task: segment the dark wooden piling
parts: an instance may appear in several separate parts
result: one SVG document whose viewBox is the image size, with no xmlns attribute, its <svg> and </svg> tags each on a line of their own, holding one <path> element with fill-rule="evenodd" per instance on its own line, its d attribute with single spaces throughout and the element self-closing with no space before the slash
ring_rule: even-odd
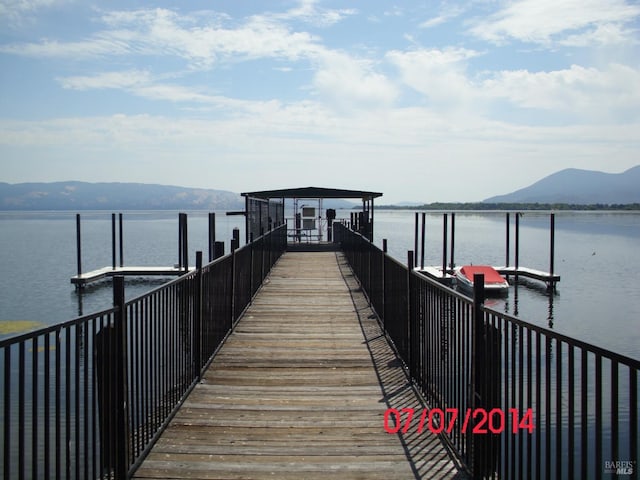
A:
<svg viewBox="0 0 640 480">
<path fill-rule="evenodd" d="M 551 212 L 550 217 L 550 262 L 549 271 L 552 278 L 554 274 L 554 261 L 555 239 L 555 214 Z M 550 285 L 552 288 L 555 287 L 555 283 L 552 281 Z"/>
<path fill-rule="evenodd" d="M 119 263 L 120 267 L 124 267 L 123 252 L 123 214 L 119 212 Z"/>
<path fill-rule="evenodd" d="M 178 241 L 179 259 L 179 269 L 186 271 L 188 271 L 188 228 L 187 213 L 180 213 L 179 216 Z"/>
<path fill-rule="evenodd" d="M 505 267 L 509 268 L 510 254 L 510 213 L 506 211 L 506 229 L 505 236 L 506 234 L 505 251 Z"/>
<path fill-rule="evenodd" d="M 215 242 L 214 243 L 214 259 L 220 258 L 220 257 L 224 256 L 225 252 L 225 245 L 223 241 L 217 241 Z"/>
<path fill-rule="evenodd" d="M 443 278 L 446 277 L 447 271 L 447 250 L 448 218 L 448 214 L 444 213 L 443 216 L 443 242 L 442 265 L 442 272 Z"/>
<path fill-rule="evenodd" d="M 417 259 L 418 245 L 419 217 L 419 213 L 415 211 L 414 233 L 414 250 L 412 251 L 416 252 L 416 258 L 414 258 L 414 264 L 408 266 L 410 270 L 411 269 L 417 266 Z"/>
<path fill-rule="evenodd" d="M 451 229 L 450 252 L 450 261 L 449 265 L 450 269 L 453 269 L 455 265 L 454 259 L 455 245 L 455 212 L 451 212 Z"/>
<path fill-rule="evenodd" d="M 76 214 L 76 233 L 77 255 L 77 274 L 79 277 L 82 273 L 81 246 L 81 219 L 80 214 Z"/>
<path fill-rule="evenodd" d="M 238 228 L 234 228 L 232 233 L 231 248 L 232 251 L 237 250 L 240 246 L 240 233 Z"/>
<path fill-rule="evenodd" d="M 213 261 L 216 258 L 215 253 L 216 231 L 215 224 L 215 213 L 211 212 L 208 215 L 208 244 L 209 258 L 209 262 Z"/>
<path fill-rule="evenodd" d="M 426 229 L 426 212 L 422 213 L 421 237 L 421 268 L 424 269 L 425 259 L 425 251 Z"/>
<path fill-rule="evenodd" d="M 519 219 L 521 214 L 518 212 L 516 212 L 515 217 L 515 276 L 516 282 L 518 279 L 519 257 Z"/>
<path fill-rule="evenodd" d="M 112 250 L 112 269 L 115 270 L 116 268 L 116 214 L 112 212 L 111 217 L 111 228 Z"/>
</svg>

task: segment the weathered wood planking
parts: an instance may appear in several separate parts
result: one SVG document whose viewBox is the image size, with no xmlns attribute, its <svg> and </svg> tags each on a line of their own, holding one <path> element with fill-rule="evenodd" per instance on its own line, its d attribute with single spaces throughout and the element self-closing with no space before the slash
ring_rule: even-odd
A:
<svg viewBox="0 0 640 480">
<path fill-rule="evenodd" d="M 465 478 L 437 437 L 427 434 L 389 435 L 383 429 L 383 415 L 386 408 L 421 407 L 395 356 L 384 338 L 373 316 L 341 256 L 334 253 L 288 253 L 283 256 L 204 376 L 137 472 L 135 479 L 287 479 L 322 478 L 361 479 Z"/>
</svg>

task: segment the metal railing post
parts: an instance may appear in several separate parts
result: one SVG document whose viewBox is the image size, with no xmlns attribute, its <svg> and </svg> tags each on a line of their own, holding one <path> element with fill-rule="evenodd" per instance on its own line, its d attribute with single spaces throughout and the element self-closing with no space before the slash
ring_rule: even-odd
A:
<svg viewBox="0 0 640 480">
<path fill-rule="evenodd" d="M 113 281 L 113 303 L 117 309 L 114 315 L 114 340 L 113 344 L 115 364 L 116 369 L 113 386 L 116 390 L 114 394 L 115 399 L 114 411 L 115 428 L 111 431 L 115 433 L 114 443 L 115 447 L 114 458 L 114 479 L 119 480 L 127 479 L 129 464 L 129 442 L 128 405 L 127 344 L 124 276 L 114 276 Z"/>
<path fill-rule="evenodd" d="M 199 382 L 201 379 L 202 365 L 203 367 L 202 356 L 202 296 L 202 267 L 203 255 L 202 251 L 196 251 L 196 273 L 194 278 L 195 284 L 195 294 L 194 298 L 195 302 L 194 311 L 194 340 L 193 344 L 194 352 L 194 377 Z"/>
<path fill-rule="evenodd" d="M 481 379 L 481 373 L 486 366 L 485 358 L 484 333 L 484 322 L 482 309 L 484 302 L 484 274 L 474 274 L 473 283 L 473 316 L 472 339 L 472 383 L 470 405 L 474 412 L 481 408 L 484 402 L 482 391 L 484 390 Z M 471 458 L 469 464 L 472 466 L 474 478 L 483 478 L 483 467 L 484 461 L 483 456 L 482 435 L 468 435 L 468 446 Z"/>
</svg>

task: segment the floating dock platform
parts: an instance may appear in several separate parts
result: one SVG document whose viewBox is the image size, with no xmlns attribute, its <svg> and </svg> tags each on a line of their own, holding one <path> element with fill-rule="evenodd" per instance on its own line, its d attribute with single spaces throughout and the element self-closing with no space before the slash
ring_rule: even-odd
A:
<svg viewBox="0 0 640 480">
<path fill-rule="evenodd" d="M 500 266 L 498 267 L 493 267 L 497 272 L 506 277 L 522 277 L 529 278 L 543 282 L 548 286 L 553 286 L 560 281 L 561 277 L 556 274 L 526 267 L 513 267 Z M 443 268 L 440 266 L 426 266 L 422 267 L 415 267 L 414 271 L 448 286 L 452 286 L 456 284 L 456 278 L 452 271 L 448 269 L 443 275 Z"/>
<path fill-rule="evenodd" d="M 81 288 L 87 285 L 116 275 L 129 276 L 178 276 L 185 273 L 193 269 L 186 270 L 177 266 L 132 266 L 120 267 L 105 267 L 71 277 L 71 283 Z"/>
<path fill-rule="evenodd" d="M 426 276 L 443 284 L 449 286 L 455 285 L 456 281 L 456 277 L 449 271 L 445 271 L 443 274 L 443 268 L 434 266 L 425 266 L 423 267 L 415 267 L 414 270 L 416 272 Z"/>
<path fill-rule="evenodd" d="M 510 277 L 511 276 L 520 276 L 535 279 L 552 285 L 560 281 L 560 276 L 553 273 L 547 272 L 526 267 L 507 267 L 503 266 L 501 267 L 494 267 L 494 269 L 504 276 Z"/>
</svg>

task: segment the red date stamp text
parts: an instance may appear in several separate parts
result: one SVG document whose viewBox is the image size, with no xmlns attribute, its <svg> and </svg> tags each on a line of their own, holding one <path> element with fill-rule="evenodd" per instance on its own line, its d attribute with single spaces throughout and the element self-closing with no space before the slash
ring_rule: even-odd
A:
<svg viewBox="0 0 640 480">
<path fill-rule="evenodd" d="M 461 415 L 458 408 L 448 408 L 444 409 L 436 408 L 431 409 L 425 408 L 420 412 L 413 408 L 404 408 L 400 409 L 388 408 L 384 415 L 384 428 L 387 433 L 394 434 L 400 432 L 405 434 L 414 428 L 416 433 L 420 434 L 426 431 L 436 434 L 445 433 L 450 435 L 457 427 L 462 434 L 499 434 L 507 430 L 514 434 L 521 431 L 533 434 L 534 426 L 533 410 L 530 408 L 521 413 L 518 409 L 511 408 L 507 411 L 497 408 L 487 410 L 483 408 L 466 409 Z"/>
</svg>

